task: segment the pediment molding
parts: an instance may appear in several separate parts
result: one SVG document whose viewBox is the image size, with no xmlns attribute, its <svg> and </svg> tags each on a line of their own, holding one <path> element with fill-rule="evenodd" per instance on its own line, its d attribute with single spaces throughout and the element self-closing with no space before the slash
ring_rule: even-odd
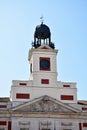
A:
<svg viewBox="0 0 87 130">
<path fill-rule="evenodd" d="M 48 49 L 53 50 L 51 47 L 45 44 L 42 45 L 36 49 Z"/>
<path fill-rule="evenodd" d="M 53 98 L 46 95 L 44 95 L 44 96 L 37 98 L 33 100 L 31 100 L 28 102 L 15 107 L 10 110 L 14 111 L 27 112 L 47 112 L 62 113 L 76 113 L 81 112 L 79 110 L 71 106 L 65 104 Z"/>
</svg>

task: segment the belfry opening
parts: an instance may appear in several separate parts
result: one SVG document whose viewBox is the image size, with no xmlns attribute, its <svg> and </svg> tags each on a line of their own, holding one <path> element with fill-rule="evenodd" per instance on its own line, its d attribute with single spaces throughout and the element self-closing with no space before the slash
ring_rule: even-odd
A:
<svg viewBox="0 0 87 130">
<path fill-rule="evenodd" d="M 50 29 L 47 25 L 43 24 L 43 21 L 41 24 L 36 26 L 34 34 L 34 42 L 32 42 L 32 47 L 37 48 L 43 44 L 45 44 L 49 46 L 53 49 L 55 49 L 54 43 L 51 42 L 51 34 Z"/>
</svg>

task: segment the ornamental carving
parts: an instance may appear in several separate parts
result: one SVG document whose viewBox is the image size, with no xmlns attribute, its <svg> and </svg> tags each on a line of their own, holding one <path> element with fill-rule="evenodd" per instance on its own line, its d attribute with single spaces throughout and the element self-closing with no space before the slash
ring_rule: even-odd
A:
<svg viewBox="0 0 87 130">
<path fill-rule="evenodd" d="M 36 102 L 24 107 L 19 110 L 21 111 L 34 112 L 61 112 L 59 113 L 63 112 L 67 113 L 68 112 L 72 112 L 70 110 L 65 108 L 57 103 L 54 102 L 50 100 L 51 99 L 47 96 L 44 96 L 42 99 Z"/>
</svg>

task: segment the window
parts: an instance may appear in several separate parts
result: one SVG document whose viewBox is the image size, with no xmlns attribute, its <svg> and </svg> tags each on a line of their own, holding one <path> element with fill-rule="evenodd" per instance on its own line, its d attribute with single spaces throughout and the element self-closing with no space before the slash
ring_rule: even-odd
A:
<svg viewBox="0 0 87 130">
<path fill-rule="evenodd" d="M 66 84 L 64 84 L 63 87 L 70 87 L 70 85 Z"/>
<path fill-rule="evenodd" d="M 83 127 L 87 127 L 87 123 L 83 123 Z"/>
<path fill-rule="evenodd" d="M 17 93 L 16 96 L 16 98 L 21 99 L 29 99 L 30 98 L 30 94 L 26 93 Z"/>
<path fill-rule="evenodd" d="M 74 99 L 73 95 L 61 95 L 61 100 L 74 100 Z"/>
<path fill-rule="evenodd" d="M 49 84 L 49 79 L 41 79 L 41 84 Z"/>
<path fill-rule="evenodd" d="M 24 86 L 28 85 L 26 84 L 28 83 L 22 82 L 20 83 L 19 84 L 19 85 Z"/>
<path fill-rule="evenodd" d="M 7 108 L 7 106 L 2 104 L 1 106 L 0 104 L 0 108 Z"/>
<path fill-rule="evenodd" d="M 20 128 L 20 130 L 29 130 L 29 128 Z"/>
<path fill-rule="evenodd" d="M 50 71 L 50 58 L 44 57 L 40 57 L 40 70 L 49 71 Z"/>
<path fill-rule="evenodd" d="M 30 71 L 32 74 L 32 64 L 30 64 Z"/>
</svg>

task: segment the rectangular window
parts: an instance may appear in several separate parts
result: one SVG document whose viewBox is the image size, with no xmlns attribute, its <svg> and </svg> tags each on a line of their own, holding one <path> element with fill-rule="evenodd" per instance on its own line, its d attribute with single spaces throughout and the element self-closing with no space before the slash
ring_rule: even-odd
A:
<svg viewBox="0 0 87 130">
<path fill-rule="evenodd" d="M 82 125 L 83 124 L 79 123 L 79 130 L 82 130 Z"/>
<path fill-rule="evenodd" d="M 61 100 L 73 100 L 73 95 L 61 95 Z"/>
<path fill-rule="evenodd" d="M 17 93 L 16 96 L 16 98 L 21 99 L 29 99 L 30 98 L 30 94 L 26 93 Z"/>
<path fill-rule="evenodd" d="M 64 83 L 63 87 L 70 87 L 70 85 L 65 85 Z"/>
<path fill-rule="evenodd" d="M 49 84 L 49 79 L 41 79 L 41 84 Z"/>
<path fill-rule="evenodd" d="M 87 127 L 87 123 L 83 123 L 83 127 Z"/>
<path fill-rule="evenodd" d="M 8 130 L 11 130 L 11 121 L 8 121 Z"/>
<path fill-rule="evenodd" d="M 50 58 L 46 57 L 40 57 L 39 61 L 40 59 L 39 64 L 40 64 L 39 67 L 40 65 L 40 70 L 46 71 L 50 71 Z"/>
<path fill-rule="evenodd" d="M 20 83 L 19 84 L 19 85 L 24 86 L 28 85 L 27 84 L 27 83 L 22 82 Z"/>
<path fill-rule="evenodd" d="M 82 111 L 83 110 L 87 111 L 87 107 L 82 107 Z"/>
<path fill-rule="evenodd" d="M 0 108 L 7 108 L 7 106 L 5 105 L 0 105 Z"/>
<path fill-rule="evenodd" d="M 2 125 L 3 126 L 7 125 L 7 122 L 5 121 L 0 121 L 0 127 Z"/>
</svg>

